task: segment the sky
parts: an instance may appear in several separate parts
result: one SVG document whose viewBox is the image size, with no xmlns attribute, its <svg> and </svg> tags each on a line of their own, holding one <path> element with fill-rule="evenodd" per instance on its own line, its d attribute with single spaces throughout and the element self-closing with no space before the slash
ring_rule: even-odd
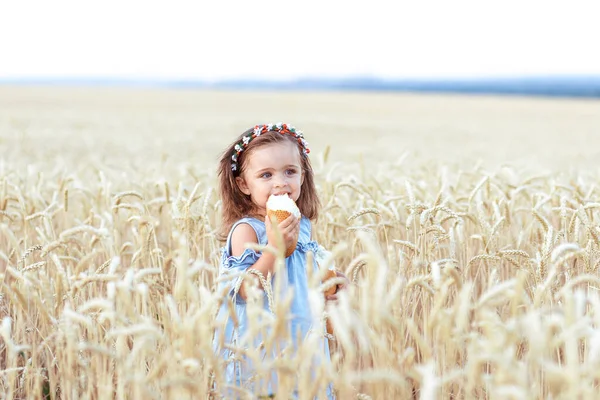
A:
<svg viewBox="0 0 600 400">
<path fill-rule="evenodd" d="M 332 77 L 365 76 L 393 78 L 469 77 L 541 75 L 600 75 L 600 1 L 533 1 L 521 0 L 487 1 L 481 0 L 427 1 L 277 0 L 151 1 L 115 0 L 92 1 L 80 0 L 0 0 L 0 79 L 43 77 L 154 79 L 158 80 L 185 79 L 215 80 L 238 78 L 252 78 L 282 80 L 300 77 Z"/>
</svg>

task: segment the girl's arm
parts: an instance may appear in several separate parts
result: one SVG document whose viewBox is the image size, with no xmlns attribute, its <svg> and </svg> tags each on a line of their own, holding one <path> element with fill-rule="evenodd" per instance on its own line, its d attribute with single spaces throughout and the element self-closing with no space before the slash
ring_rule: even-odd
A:
<svg viewBox="0 0 600 400">
<path fill-rule="evenodd" d="M 239 258 L 245 250 L 245 245 L 248 243 L 259 243 L 254 229 L 249 224 L 239 224 L 232 233 L 231 242 L 231 255 Z M 262 273 L 266 277 L 268 273 L 273 271 L 275 260 L 275 256 L 269 252 L 263 252 L 258 260 L 251 268 L 255 269 Z M 244 301 L 246 300 L 245 283 L 242 283 L 238 293 Z"/>
<path fill-rule="evenodd" d="M 246 243 L 258 243 L 258 239 L 254 230 L 249 224 L 239 224 L 233 231 L 231 239 L 231 255 L 238 257 L 242 255 L 246 248 Z M 247 269 L 253 269 L 259 272 L 266 278 L 269 274 L 273 275 L 276 258 L 271 252 L 263 252 L 256 263 Z M 286 245 L 297 237 L 299 230 L 299 220 L 292 215 L 278 225 Z M 267 245 L 271 245 L 271 243 L 276 243 L 275 233 L 271 230 L 271 222 L 269 218 L 265 218 L 265 222 L 268 241 Z M 242 299 L 246 300 L 245 285 L 242 284 L 238 293 Z"/>
</svg>

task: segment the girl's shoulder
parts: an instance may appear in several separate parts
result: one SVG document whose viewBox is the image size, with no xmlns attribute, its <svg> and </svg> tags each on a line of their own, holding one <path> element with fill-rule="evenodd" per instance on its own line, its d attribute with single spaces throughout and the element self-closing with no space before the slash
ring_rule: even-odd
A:
<svg viewBox="0 0 600 400">
<path fill-rule="evenodd" d="M 237 234 L 236 228 L 241 225 L 245 225 L 244 231 L 248 232 L 246 227 L 249 226 L 253 230 L 256 237 L 257 242 L 262 245 L 266 244 L 266 228 L 264 222 L 258 219 L 251 217 L 244 217 L 235 222 L 230 229 L 225 247 L 230 254 L 231 252 L 231 243 L 235 231 Z"/>
<path fill-rule="evenodd" d="M 266 245 L 267 243 L 266 227 L 264 221 L 251 217 L 244 217 L 235 222 L 230 229 L 225 248 L 228 253 L 231 254 L 231 246 L 233 237 L 238 235 L 244 239 L 241 241 L 246 241 L 247 236 L 251 234 L 250 229 L 255 233 L 257 242 L 261 245 Z M 300 226 L 299 243 L 306 245 L 313 241 L 312 226 L 310 219 L 303 215 L 300 222 Z M 241 225 L 247 225 L 240 229 L 235 230 Z"/>
<path fill-rule="evenodd" d="M 234 231 L 238 226 L 242 224 L 246 224 L 253 228 L 259 238 L 264 234 L 266 235 L 266 227 L 264 221 L 258 219 L 253 217 L 244 217 L 233 223 L 229 233 L 230 238 Z M 312 223 L 310 219 L 303 215 L 302 214 L 300 224 L 300 228 L 301 232 L 306 233 L 311 237 Z"/>
</svg>

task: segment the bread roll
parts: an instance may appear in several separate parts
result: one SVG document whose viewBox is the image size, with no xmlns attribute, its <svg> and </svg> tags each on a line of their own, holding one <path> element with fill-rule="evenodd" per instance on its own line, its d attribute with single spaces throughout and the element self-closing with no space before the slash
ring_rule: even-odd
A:
<svg viewBox="0 0 600 400">
<path fill-rule="evenodd" d="M 324 284 L 327 280 L 334 278 L 338 277 L 337 276 L 335 271 L 330 269 L 327 269 L 327 271 L 326 275 L 323 279 Z M 323 292 L 325 296 L 329 296 L 335 294 L 337 291 L 337 285 L 334 285 Z"/>
</svg>

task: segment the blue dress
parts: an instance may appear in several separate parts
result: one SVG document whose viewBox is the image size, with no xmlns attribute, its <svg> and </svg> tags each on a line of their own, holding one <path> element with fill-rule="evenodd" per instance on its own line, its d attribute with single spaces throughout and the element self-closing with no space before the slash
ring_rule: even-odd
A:
<svg viewBox="0 0 600 400">
<path fill-rule="evenodd" d="M 285 267 L 273 276 L 271 283 L 274 301 L 280 298 L 285 299 L 292 289 L 293 296 L 290 305 L 290 316 L 288 324 L 291 333 L 294 350 L 297 346 L 296 338 L 305 339 L 309 333 L 318 335 L 317 343 L 322 350 L 322 356 L 315 360 L 313 365 L 330 360 L 328 342 L 323 325 L 318 319 L 322 317 L 310 309 L 306 258 L 309 251 L 316 255 L 319 246 L 316 241 L 311 240 L 311 221 L 302 215 L 298 241 L 296 249 L 285 261 Z M 237 320 L 237 330 L 229 314 L 229 308 L 226 303 L 221 304 L 217 317 L 217 323 L 225 321 L 223 343 L 243 348 L 249 346 L 254 348 L 262 342 L 263 338 L 260 334 L 255 336 L 252 344 L 245 340 L 247 330 L 258 322 L 254 317 L 249 322 L 246 303 L 235 290 L 236 284 L 240 278 L 234 276 L 230 279 L 226 279 L 227 275 L 243 272 L 256 263 L 261 254 L 251 249 L 246 249 L 239 257 L 231 256 L 231 235 L 237 225 L 243 223 L 249 224 L 254 230 L 260 245 L 267 245 L 266 228 L 264 222 L 255 218 L 246 217 L 238 221 L 232 226 L 225 246 L 222 250 L 222 256 L 219 274 L 221 279 L 217 288 L 219 294 L 227 292 L 229 297 L 233 299 L 233 305 Z M 249 358 L 238 356 L 235 360 L 233 352 L 226 348 L 219 348 L 220 338 L 223 332 L 217 327 L 214 343 L 215 350 L 226 361 L 225 378 L 229 385 L 241 386 L 252 391 L 256 390 L 262 394 L 275 394 L 277 389 L 277 377 L 274 371 L 271 375 L 270 382 L 255 382 L 249 379 L 253 373 L 253 368 Z M 271 315 L 270 306 L 266 293 L 262 292 L 262 307 L 265 312 L 262 316 Z M 274 349 L 262 351 L 262 365 L 267 361 L 277 357 Z M 327 385 L 327 399 L 333 399 L 331 385 Z M 237 396 L 241 393 L 229 392 L 226 397 Z M 313 266 L 313 271 L 318 271 L 316 261 Z"/>
</svg>

